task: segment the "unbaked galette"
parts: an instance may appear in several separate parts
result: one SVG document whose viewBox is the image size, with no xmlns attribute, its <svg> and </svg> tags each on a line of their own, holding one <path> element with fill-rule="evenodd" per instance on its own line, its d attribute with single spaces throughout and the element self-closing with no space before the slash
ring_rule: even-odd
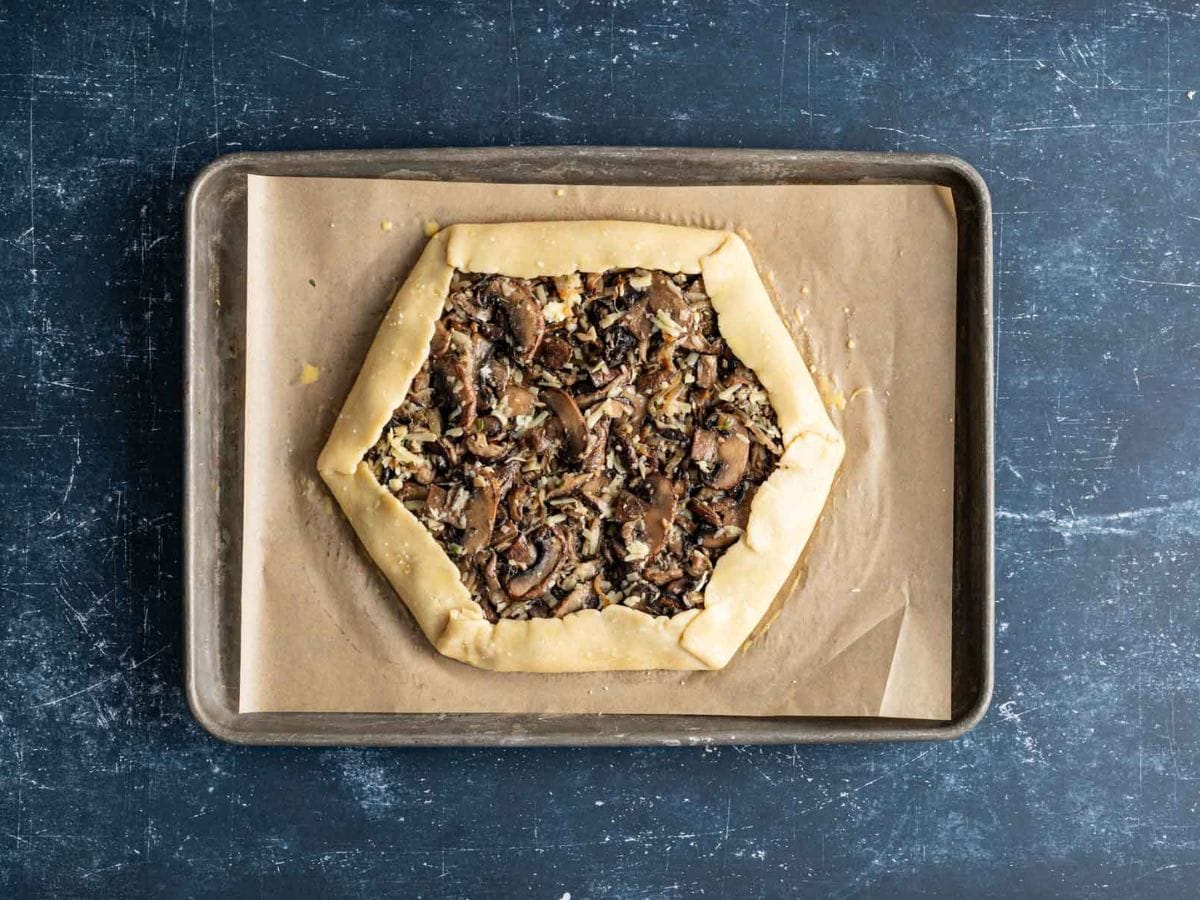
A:
<svg viewBox="0 0 1200 900">
<path fill-rule="evenodd" d="M 633 222 L 597 221 L 455 225 L 435 235 L 396 296 L 318 462 L 318 468 L 371 556 L 439 652 L 482 668 L 541 672 L 617 669 L 712 669 L 724 667 L 764 615 L 795 565 L 823 507 L 844 451 L 805 364 L 768 297 L 744 241 L 728 232 Z"/>
</svg>

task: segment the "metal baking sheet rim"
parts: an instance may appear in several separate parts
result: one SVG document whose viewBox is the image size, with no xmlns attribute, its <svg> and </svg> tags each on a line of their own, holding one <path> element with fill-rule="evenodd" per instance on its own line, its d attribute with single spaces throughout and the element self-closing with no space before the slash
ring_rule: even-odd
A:
<svg viewBox="0 0 1200 900">
<path fill-rule="evenodd" d="M 202 728 L 228 742 L 267 745 L 447 746 L 664 746 L 941 740 L 957 738 L 978 725 L 990 705 L 994 678 L 994 367 L 992 321 L 992 243 L 990 195 L 980 174 L 963 160 L 949 155 L 779 150 L 573 147 L 522 147 L 238 153 L 218 158 L 195 176 L 186 205 L 184 577 L 185 679 L 189 707 Z M 239 551 L 241 486 L 211 490 L 213 477 L 240 480 L 241 398 L 227 390 L 206 390 L 225 368 L 234 379 L 240 376 L 236 349 L 221 360 L 222 325 L 230 313 L 215 303 L 226 275 L 219 258 L 224 224 L 242 228 L 242 266 L 244 271 L 244 214 L 238 223 L 235 212 L 249 174 L 602 184 L 936 183 L 952 188 L 959 220 L 953 635 L 954 715 L 948 722 L 866 718 L 477 714 L 239 713 L 237 706 L 237 578 L 228 578 L 221 564 Z M 227 465 L 230 452 L 238 456 L 238 466 Z M 227 418 L 233 435 L 220 431 Z"/>
</svg>

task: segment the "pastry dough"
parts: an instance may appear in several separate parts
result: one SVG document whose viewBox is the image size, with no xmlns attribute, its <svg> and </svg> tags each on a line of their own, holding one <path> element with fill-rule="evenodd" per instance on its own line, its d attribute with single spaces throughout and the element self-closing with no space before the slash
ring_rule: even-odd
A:
<svg viewBox="0 0 1200 900">
<path fill-rule="evenodd" d="M 774 308 L 743 239 L 729 232 L 622 221 L 583 221 L 450 226 L 432 238 L 388 311 L 318 462 L 318 468 L 368 552 L 411 611 L 423 632 L 441 653 L 473 665 L 494 670 L 552 672 L 628 669 L 718 669 L 725 666 L 759 623 L 795 565 L 821 513 L 844 452 L 843 441 L 828 416 L 807 367 Z M 765 386 L 782 434 L 783 457 L 754 497 L 745 533 L 718 561 L 704 592 L 704 606 L 666 618 L 617 605 L 573 612 L 562 618 L 490 621 L 472 598 L 452 560 L 416 517 L 377 481 L 364 460 L 423 365 L 455 270 L 523 278 L 617 269 L 638 268 L 702 275 L 725 342 Z"/>
</svg>

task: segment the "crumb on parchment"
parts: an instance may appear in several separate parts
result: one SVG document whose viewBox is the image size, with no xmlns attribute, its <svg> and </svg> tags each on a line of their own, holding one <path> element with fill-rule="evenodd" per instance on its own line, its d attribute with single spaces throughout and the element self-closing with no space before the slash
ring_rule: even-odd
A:
<svg viewBox="0 0 1200 900">
<path fill-rule="evenodd" d="M 393 227 L 393 223 L 390 219 L 385 219 L 380 222 L 380 230 L 384 232 L 392 231 Z"/>
<path fill-rule="evenodd" d="M 437 234 L 440 229 L 439 223 L 435 220 L 429 219 L 424 224 L 424 233 L 427 238 L 431 238 Z"/>
<path fill-rule="evenodd" d="M 300 385 L 309 385 L 314 383 L 320 378 L 320 369 L 309 363 L 305 363 L 302 367 L 299 378 Z"/>
<path fill-rule="evenodd" d="M 845 396 L 834 380 L 828 375 L 817 372 L 816 377 L 816 383 L 823 402 L 830 411 L 837 410 L 844 410 L 846 406 L 846 400 Z"/>
</svg>

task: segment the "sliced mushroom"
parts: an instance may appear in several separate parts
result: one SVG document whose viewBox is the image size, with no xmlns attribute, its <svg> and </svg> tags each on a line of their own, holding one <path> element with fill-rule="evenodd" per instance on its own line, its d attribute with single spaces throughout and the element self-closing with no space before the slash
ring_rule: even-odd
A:
<svg viewBox="0 0 1200 900">
<path fill-rule="evenodd" d="M 552 527 L 542 526 L 529 537 L 538 552 L 538 558 L 530 567 L 509 580 L 505 590 L 513 600 L 522 600 L 532 597 L 539 596 L 551 587 L 553 580 L 565 558 L 565 543 L 561 535 Z"/>
<path fill-rule="evenodd" d="M 594 473 L 603 469 L 606 461 L 610 426 L 610 419 L 604 418 L 597 423 L 589 438 L 588 445 L 581 461 L 581 467 L 585 472 Z"/>
<path fill-rule="evenodd" d="M 497 573 L 497 558 L 495 553 L 491 552 L 483 569 L 486 591 L 484 595 L 482 605 L 487 619 L 494 624 L 499 619 L 498 612 L 504 610 L 509 604 L 509 600 L 500 583 Z"/>
<path fill-rule="evenodd" d="M 714 529 L 721 527 L 723 520 L 719 511 L 715 509 L 707 502 L 699 498 L 693 498 L 688 501 L 688 508 L 698 522 L 709 526 Z"/>
<path fill-rule="evenodd" d="M 483 430 L 472 430 L 465 438 L 464 445 L 468 451 L 477 457 L 489 460 L 497 459 L 507 454 L 507 448 L 501 445 L 491 444 Z"/>
<path fill-rule="evenodd" d="M 648 544 L 650 548 L 650 558 L 655 557 L 661 550 L 665 542 L 668 531 L 674 519 L 676 502 L 673 482 L 663 474 L 651 474 L 647 479 L 651 487 L 651 500 L 644 517 Z"/>
<path fill-rule="evenodd" d="M 690 453 L 691 459 L 700 463 L 716 463 L 718 456 L 718 439 L 715 432 L 698 428 L 694 433 Z"/>
<path fill-rule="evenodd" d="M 712 565 L 709 559 L 703 552 L 693 549 L 689 555 L 685 568 L 688 575 L 695 577 L 699 577 L 712 570 Z"/>
<path fill-rule="evenodd" d="M 650 309 L 656 312 L 663 312 L 670 316 L 673 320 L 686 329 L 691 324 L 691 310 L 684 298 L 680 289 L 671 279 L 656 270 L 651 277 L 651 284 L 647 295 Z"/>
<path fill-rule="evenodd" d="M 435 484 L 431 484 L 428 489 L 424 503 L 424 511 L 436 518 L 444 512 L 447 498 L 447 493 L 445 489 Z"/>
<path fill-rule="evenodd" d="M 605 369 L 603 374 L 591 373 L 591 379 L 597 390 L 579 395 L 575 398 L 578 406 L 582 409 L 586 409 L 598 402 L 606 399 L 618 392 L 620 388 L 629 383 L 630 373 L 629 368 L 623 366 L 617 369 Z"/>
<path fill-rule="evenodd" d="M 647 504 L 642 499 L 624 490 L 617 497 L 613 505 L 612 516 L 616 521 L 624 523 L 636 521 L 640 521 L 645 515 L 647 510 Z"/>
<path fill-rule="evenodd" d="M 517 417 L 530 415 L 534 410 L 535 396 L 532 391 L 514 382 L 510 382 L 505 389 L 501 397 L 501 402 L 510 416 Z"/>
<path fill-rule="evenodd" d="M 715 385 L 717 377 L 717 356 L 712 354 L 701 354 L 698 358 L 695 370 L 695 384 L 699 387 L 705 389 L 711 388 Z"/>
<path fill-rule="evenodd" d="M 644 371 L 637 377 L 636 386 L 639 393 L 647 395 L 655 394 L 669 385 L 677 373 L 673 369 L 665 368 L 657 368 Z"/>
<path fill-rule="evenodd" d="M 718 452 L 719 464 L 710 481 L 712 487 L 719 490 L 728 490 L 736 486 L 742 480 L 748 463 L 750 444 L 747 431 L 740 422 L 735 419 L 730 422 L 729 434 L 722 437 L 718 443 Z"/>
<path fill-rule="evenodd" d="M 525 449 L 530 451 L 535 454 L 539 454 L 548 448 L 550 441 L 550 437 L 548 433 L 548 429 L 544 426 L 534 427 L 529 429 L 522 434 L 519 443 Z"/>
<path fill-rule="evenodd" d="M 596 473 L 579 488 L 579 494 L 598 510 L 605 510 L 603 494 L 604 490 L 608 483 L 608 479 L 601 473 Z"/>
<path fill-rule="evenodd" d="M 444 399 L 446 418 L 451 425 L 456 427 L 469 428 L 474 422 L 476 415 L 477 394 L 474 385 L 474 372 L 470 366 L 468 357 L 448 352 L 437 360 L 434 369 L 444 387 L 441 395 Z"/>
<path fill-rule="evenodd" d="M 560 484 L 546 492 L 546 500 L 561 498 L 569 495 L 579 488 L 592 477 L 590 473 L 582 472 L 584 473 L 568 473 L 563 476 Z"/>
<path fill-rule="evenodd" d="M 498 507 L 497 524 L 493 531 L 491 547 L 496 552 L 506 552 L 509 548 L 520 535 L 519 531 L 513 522 L 506 517 L 502 507 Z"/>
<path fill-rule="evenodd" d="M 685 592 L 691 584 L 691 580 L 685 577 L 680 577 L 666 584 L 662 589 L 668 594 L 677 597 Z"/>
<path fill-rule="evenodd" d="M 621 330 L 626 331 L 637 341 L 638 359 L 644 362 L 647 356 L 649 341 L 652 332 L 647 309 L 647 302 L 644 298 L 633 304 L 620 323 Z"/>
<path fill-rule="evenodd" d="M 433 338 L 431 339 L 430 351 L 431 356 L 436 358 L 444 355 L 450 347 L 450 334 L 445 324 L 440 319 L 435 322 Z"/>
<path fill-rule="evenodd" d="M 533 564 L 537 557 L 536 551 L 532 543 L 523 535 L 519 535 L 509 547 L 505 555 L 508 562 L 518 569 L 524 569 Z"/>
<path fill-rule="evenodd" d="M 545 331 L 546 323 L 541 309 L 529 290 L 525 285 L 515 285 L 507 295 L 502 297 L 502 307 L 514 352 L 519 362 L 526 364 L 532 361 L 542 341 Z"/>
<path fill-rule="evenodd" d="M 491 312 L 478 305 L 471 291 L 454 291 L 448 298 L 451 306 L 466 319 L 478 321 L 487 321 L 491 317 Z"/>
<path fill-rule="evenodd" d="M 748 476 L 757 481 L 765 480 L 771 472 L 773 460 L 766 447 L 756 441 L 751 447 L 747 471 Z"/>
<path fill-rule="evenodd" d="M 642 571 L 642 577 L 647 581 L 657 586 L 661 587 L 674 580 L 683 577 L 683 569 L 678 566 L 673 565 L 666 568 L 648 567 Z"/>
<path fill-rule="evenodd" d="M 406 481 L 402 486 L 398 495 L 402 501 L 419 500 L 423 502 L 427 496 L 427 489 L 411 481 Z"/>
<path fill-rule="evenodd" d="M 592 595 L 592 589 L 588 583 L 577 584 L 553 609 L 553 615 L 557 618 L 562 618 L 574 612 L 584 609 Z"/>
<path fill-rule="evenodd" d="M 495 481 L 487 473 L 477 477 L 464 513 L 465 525 L 465 534 L 463 542 L 464 553 L 469 556 L 485 548 L 490 542 L 497 512 L 497 493 Z"/>
<path fill-rule="evenodd" d="M 696 329 L 692 329 L 678 339 L 676 343 L 679 348 L 693 351 L 706 355 L 715 355 L 720 354 L 723 348 L 723 344 L 719 339 L 711 340 L 705 337 Z"/>
<path fill-rule="evenodd" d="M 551 387 L 542 389 L 542 397 L 561 422 L 565 434 L 568 452 L 575 457 L 581 456 L 587 448 L 588 436 L 586 423 L 580 410 L 574 399 L 567 393 L 560 389 Z"/>
<path fill-rule="evenodd" d="M 568 341 L 557 335 L 548 335 L 542 341 L 537 355 L 539 364 L 550 369 L 559 369 L 571 361 L 573 353 L 571 345 Z"/>
<path fill-rule="evenodd" d="M 723 526 L 714 533 L 701 537 L 699 542 L 705 549 L 723 549 L 735 543 L 742 534 L 742 529 L 736 526 Z"/>
<path fill-rule="evenodd" d="M 518 483 L 509 491 L 507 498 L 507 504 L 509 516 L 514 522 L 522 522 L 530 511 L 532 503 L 532 490 L 528 484 Z"/>
</svg>

